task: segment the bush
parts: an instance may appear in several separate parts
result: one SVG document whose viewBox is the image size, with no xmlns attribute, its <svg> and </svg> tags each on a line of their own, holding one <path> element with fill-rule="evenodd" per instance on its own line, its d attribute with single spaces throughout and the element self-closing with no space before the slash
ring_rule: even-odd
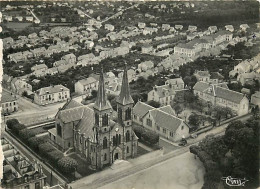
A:
<svg viewBox="0 0 260 189">
<path fill-rule="evenodd" d="M 39 151 L 39 145 L 44 143 L 46 142 L 48 138 L 44 137 L 46 136 L 38 137 L 34 137 L 36 136 L 32 137 L 28 139 L 28 143 L 33 150 L 37 152 Z"/>
<path fill-rule="evenodd" d="M 57 164 L 58 161 L 64 156 L 63 153 L 57 150 L 55 150 L 53 151 L 47 152 L 47 156 L 46 154 L 47 158 L 52 162 L 50 163 Z"/>
<path fill-rule="evenodd" d="M 20 124 L 18 120 L 16 119 L 10 119 L 6 121 L 6 124 L 8 128 L 12 130 L 14 125 L 16 125 Z"/>
<path fill-rule="evenodd" d="M 11 131 L 12 129 L 12 131 L 15 135 L 19 135 L 19 131 L 25 129 L 26 128 L 25 125 L 19 123 L 14 125 L 13 124 Z"/>
<path fill-rule="evenodd" d="M 45 153 L 50 152 L 55 150 L 55 149 L 52 145 L 47 142 L 46 143 L 40 144 L 38 148 L 39 148 L 39 153 L 44 156 L 48 155 Z"/>
<path fill-rule="evenodd" d="M 68 157 L 64 157 L 62 158 L 59 160 L 58 160 L 57 164 L 60 170 L 65 173 L 70 173 L 75 171 L 78 165 L 77 161 L 75 159 Z"/>
<path fill-rule="evenodd" d="M 143 127 L 139 126 L 133 126 L 134 131 L 136 135 L 140 140 L 142 136 L 142 135 L 145 131 L 145 129 Z"/>
<path fill-rule="evenodd" d="M 148 131 L 145 131 L 142 135 L 143 139 L 151 144 L 155 144 L 159 142 L 159 135 L 156 133 L 152 131 L 146 130 Z"/>
<path fill-rule="evenodd" d="M 27 142 L 28 139 L 35 136 L 33 132 L 32 132 L 26 128 L 24 129 L 23 129 L 19 131 L 19 135 L 22 140 Z"/>
</svg>

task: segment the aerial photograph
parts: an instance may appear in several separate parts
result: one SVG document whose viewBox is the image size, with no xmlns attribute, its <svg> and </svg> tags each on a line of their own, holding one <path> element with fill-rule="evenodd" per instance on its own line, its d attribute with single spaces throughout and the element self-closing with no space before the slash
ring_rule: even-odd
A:
<svg viewBox="0 0 260 189">
<path fill-rule="evenodd" d="M 118 1 L 75 1 L 71 0 L 59 1 L 32 1 L 0 1 L 0 8 L 0 70 L 1 76 L 0 97 L 1 101 L 0 188 L 15 189 L 231 189 L 255 189 L 260 186 L 260 152 L 259 148 L 260 129 L 260 0 L 192 1 Z"/>
</svg>

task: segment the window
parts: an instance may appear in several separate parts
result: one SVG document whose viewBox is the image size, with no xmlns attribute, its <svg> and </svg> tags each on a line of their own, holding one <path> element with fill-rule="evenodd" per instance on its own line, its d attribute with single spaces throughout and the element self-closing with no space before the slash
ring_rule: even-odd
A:
<svg viewBox="0 0 260 189">
<path fill-rule="evenodd" d="M 131 118 L 131 108 L 128 108 L 125 112 L 125 120 L 130 120 Z"/>
<path fill-rule="evenodd" d="M 6 103 L 6 107 L 8 107 L 8 103 Z"/>
<path fill-rule="evenodd" d="M 182 131 L 184 128 L 184 126 L 182 126 L 181 129 Z"/>
<path fill-rule="evenodd" d="M 82 144 L 82 136 L 80 136 L 80 144 Z"/>
<path fill-rule="evenodd" d="M 167 134 L 166 133 L 166 129 L 164 128 L 163 128 L 163 133 Z"/>
<path fill-rule="evenodd" d="M 170 132 L 170 136 L 173 137 L 173 132 Z"/>
<path fill-rule="evenodd" d="M 60 124 L 58 122 L 57 127 L 57 133 L 61 138 L 62 136 L 62 129 Z"/>
<path fill-rule="evenodd" d="M 160 131 L 160 127 L 158 126 L 157 125 L 157 130 Z"/>
<path fill-rule="evenodd" d="M 129 153 L 129 147 L 127 145 L 127 153 Z"/>
<path fill-rule="evenodd" d="M 36 182 L 35 185 L 35 189 L 40 189 L 40 182 Z"/>
<path fill-rule="evenodd" d="M 147 119 L 147 123 L 146 124 L 151 127 L 152 127 L 152 120 L 148 118 Z"/>
<path fill-rule="evenodd" d="M 29 189 L 30 187 L 31 186 L 27 185 L 23 188 L 25 189 Z"/>
<path fill-rule="evenodd" d="M 106 149 L 107 147 L 107 138 L 105 136 L 103 139 L 103 149 Z"/>
<path fill-rule="evenodd" d="M 142 122 L 142 118 L 139 118 L 139 121 Z"/>
<path fill-rule="evenodd" d="M 134 117 L 135 121 L 137 118 L 137 116 L 135 114 Z"/>
<path fill-rule="evenodd" d="M 118 145 L 116 143 L 116 138 L 117 137 L 113 136 L 113 146 L 114 146 Z"/>
<path fill-rule="evenodd" d="M 122 109 L 120 108 L 118 108 L 118 121 L 121 122 L 122 122 Z"/>
<path fill-rule="evenodd" d="M 104 157 L 104 161 L 108 160 L 107 159 L 107 154 L 105 152 Z"/>
<path fill-rule="evenodd" d="M 85 148 L 87 148 L 87 139 L 85 142 Z"/>
<path fill-rule="evenodd" d="M 13 105 L 16 105 L 16 102 L 13 102 Z"/>
<path fill-rule="evenodd" d="M 108 124 L 108 114 L 104 114 L 102 117 L 102 126 L 107 126 Z"/>
<path fill-rule="evenodd" d="M 129 129 L 126 133 L 126 142 L 129 142 L 130 140 L 130 134 Z"/>
<path fill-rule="evenodd" d="M 99 125 L 99 116 L 96 112 L 95 117 L 95 123 L 98 127 Z"/>
</svg>

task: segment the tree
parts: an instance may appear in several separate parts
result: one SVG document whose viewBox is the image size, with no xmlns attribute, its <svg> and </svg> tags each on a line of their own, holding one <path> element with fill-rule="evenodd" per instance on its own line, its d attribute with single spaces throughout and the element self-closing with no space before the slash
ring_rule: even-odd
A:
<svg viewBox="0 0 260 189">
<path fill-rule="evenodd" d="M 133 126 L 134 131 L 136 135 L 140 140 L 142 136 L 145 131 L 144 127 L 140 126 Z"/>
<path fill-rule="evenodd" d="M 68 157 L 64 157 L 60 159 L 59 159 L 57 163 L 58 166 L 61 171 L 65 173 L 70 173 L 76 171 L 78 164 L 76 160 L 72 158 Z"/>
<path fill-rule="evenodd" d="M 28 139 L 28 143 L 30 146 L 34 151 L 38 152 L 39 148 L 38 148 L 40 144 L 42 144 L 46 142 L 47 140 L 48 139 L 44 136 L 42 137 L 32 137 Z"/>
<path fill-rule="evenodd" d="M 196 130 L 199 126 L 200 122 L 199 116 L 196 114 L 191 114 L 188 119 L 189 120 L 189 124 L 194 127 L 192 129 L 192 130 Z"/>
<path fill-rule="evenodd" d="M 147 104 L 155 108 L 159 108 L 160 107 L 160 103 L 153 100 L 151 100 L 147 102 Z"/>
<path fill-rule="evenodd" d="M 6 121 L 6 124 L 8 128 L 12 130 L 14 125 L 20 124 L 18 120 L 16 119 L 10 119 Z"/>
<path fill-rule="evenodd" d="M 27 128 L 23 129 L 19 131 L 19 136 L 20 136 L 22 140 L 27 142 L 28 139 L 35 136 L 35 135 L 32 131 L 27 129 Z"/>
<path fill-rule="evenodd" d="M 47 157 L 53 164 L 57 164 L 58 161 L 64 156 L 63 153 L 58 150 L 54 150 L 54 151 L 47 152 Z"/>
<path fill-rule="evenodd" d="M 144 133 L 143 131 L 142 137 L 143 139 L 151 144 L 155 144 L 159 142 L 159 136 L 156 132 L 148 130 L 147 129 Z"/>
<path fill-rule="evenodd" d="M 176 104 L 173 106 L 173 109 L 175 110 L 175 114 L 177 115 L 178 118 L 178 116 L 183 110 L 184 109 L 180 106 L 182 105 Z"/>
<path fill-rule="evenodd" d="M 97 91 L 96 90 L 92 90 L 91 92 L 91 96 L 94 98 L 98 97 L 97 96 Z"/>
<path fill-rule="evenodd" d="M 47 156 L 47 154 L 45 153 L 53 151 L 56 149 L 49 143 L 47 141 L 46 143 L 40 144 L 38 148 L 39 148 L 39 153 L 44 156 Z"/>
</svg>

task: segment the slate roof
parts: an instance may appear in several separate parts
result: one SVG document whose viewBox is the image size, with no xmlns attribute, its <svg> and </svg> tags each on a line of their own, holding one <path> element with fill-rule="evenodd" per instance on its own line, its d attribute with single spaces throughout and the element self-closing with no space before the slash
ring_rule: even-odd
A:
<svg viewBox="0 0 260 189">
<path fill-rule="evenodd" d="M 182 78 L 173 78 L 175 79 L 170 79 L 166 81 L 168 83 L 174 85 L 180 84 L 184 84 L 184 82 Z"/>
<path fill-rule="evenodd" d="M 10 102 L 17 100 L 10 94 L 4 91 L 2 93 L 1 99 L 1 103 Z"/>
<path fill-rule="evenodd" d="M 89 84 L 92 83 L 97 82 L 97 80 L 96 79 L 92 77 L 88 77 L 87 79 L 84 79 L 77 81 L 84 86 Z"/>
<path fill-rule="evenodd" d="M 157 109 L 160 110 L 171 115 L 175 115 L 175 113 L 171 106 L 170 105 L 166 105 L 168 106 L 164 106 Z"/>
<path fill-rule="evenodd" d="M 209 94 L 210 94 L 217 97 L 222 98 L 235 103 L 240 103 L 244 96 L 243 94 L 235 91 L 229 90 L 226 84 L 225 83 L 217 84 L 211 84 L 204 82 L 197 82 L 194 87 L 193 89 L 199 91 Z M 206 90 L 210 87 L 212 87 L 212 90 L 210 91 Z"/>
<path fill-rule="evenodd" d="M 169 95 L 167 96 L 173 95 L 175 94 L 175 90 L 172 89 L 172 87 L 171 89 L 169 85 L 163 85 L 161 86 L 156 86 L 154 89 L 154 90 L 158 95 L 160 97 L 164 97 L 166 96 L 165 92 L 168 92 Z"/>
<path fill-rule="evenodd" d="M 159 126 L 167 129 L 171 131 L 175 132 L 178 128 L 183 122 L 184 121 L 172 115 L 157 109 L 155 109 L 150 111 L 150 114 L 153 118 L 155 122 L 155 124 Z"/>
<path fill-rule="evenodd" d="M 210 79 L 224 79 L 224 75 L 223 77 L 219 72 L 212 72 L 210 75 Z"/>
<path fill-rule="evenodd" d="M 148 111 L 153 109 L 155 108 L 143 102 L 139 101 L 138 101 L 133 108 L 133 113 L 139 116 L 139 117 L 143 117 Z"/>
<path fill-rule="evenodd" d="M 54 85 L 56 86 L 45 87 L 37 90 L 36 93 L 39 95 L 43 95 L 47 94 L 47 91 L 49 95 L 50 94 L 61 92 L 64 91 L 68 91 L 70 90 L 62 85 Z"/>
</svg>

